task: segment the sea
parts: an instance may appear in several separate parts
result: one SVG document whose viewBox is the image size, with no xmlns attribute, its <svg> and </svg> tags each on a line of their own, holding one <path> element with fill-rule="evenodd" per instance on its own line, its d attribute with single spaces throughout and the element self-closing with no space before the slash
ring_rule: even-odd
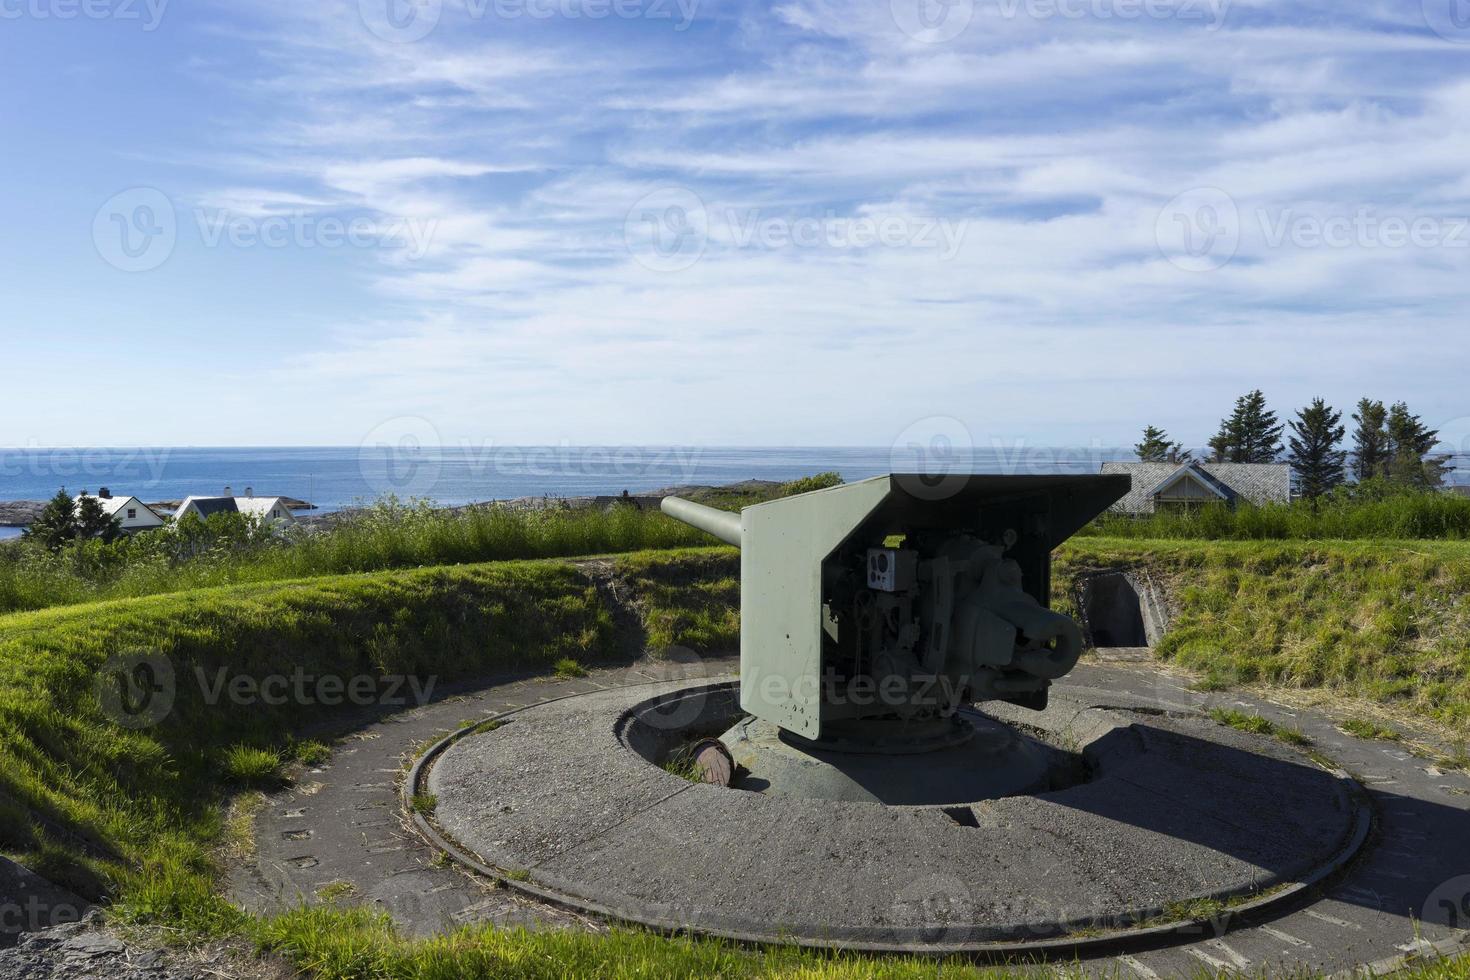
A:
<svg viewBox="0 0 1470 980">
<path fill-rule="evenodd" d="M 1016 474 L 1095 474 L 1104 461 L 1134 459 L 1131 447 L 968 446 L 940 438 L 893 447 L 512 446 L 428 446 L 409 438 L 359 447 L 0 449 L 0 500 L 46 500 L 61 488 L 74 493 L 107 487 L 114 496 L 125 494 L 150 502 L 182 499 L 189 495 L 221 495 L 228 486 L 235 495 L 287 496 L 310 502 L 322 513 L 368 503 L 388 495 L 449 505 L 537 496 L 559 497 L 642 492 L 677 485 L 718 485 L 751 479 L 782 481 L 833 470 L 847 481 L 892 472 Z M 1456 454 L 1456 482 L 1470 483 L 1470 453 Z M 19 530 L 0 527 L 0 537 L 13 536 Z"/>
</svg>

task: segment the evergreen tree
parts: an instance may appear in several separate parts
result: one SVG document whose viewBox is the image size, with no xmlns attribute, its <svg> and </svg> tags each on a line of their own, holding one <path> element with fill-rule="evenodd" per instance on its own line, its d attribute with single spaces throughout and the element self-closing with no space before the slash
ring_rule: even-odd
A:
<svg viewBox="0 0 1470 980">
<path fill-rule="evenodd" d="M 1418 488 L 1437 488 L 1443 485 L 1445 471 L 1451 466 L 1447 456 L 1428 457 L 1438 440 L 1438 431 L 1430 429 L 1400 401 L 1389 407 L 1385 428 L 1387 438 L 1385 446 L 1389 478 L 1395 482 Z"/>
<path fill-rule="evenodd" d="M 77 509 L 75 500 L 62 488 L 46 505 L 37 519 L 25 532 L 25 538 L 36 540 L 49 550 L 57 551 L 77 537 Z"/>
<path fill-rule="evenodd" d="M 1336 488 L 1344 481 L 1347 452 L 1337 448 L 1347 432 L 1341 423 L 1341 412 L 1332 410 L 1320 396 L 1298 412 L 1297 418 L 1289 423 L 1291 431 L 1289 460 L 1296 473 L 1302 495 L 1313 501 Z"/>
<path fill-rule="evenodd" d="M 1356 424 L 1353 435 L 1353 474 L 1360 482 L 1385 475 L 1390 456 L 1387 446 L 1388 436 L 1386 429 L 1387 411 L 1382 402 L 1364 398 L 1359 401 L 1356 412 L 1352 417 Z"/>
<path fill-rule="evenodd" d="M 77 499 L 76 536 L 80 538 L 100 538 L 107 543 L 117 539 L 122 533 L 120 520 L 104 512 L 99 499 L 84 492 Z"/>
<path fill-rule="evenodd" d="M 1282 449 L 1280 439 L 1283 428 L 1274 412 L 1268 411 L 1263 393 L 1258 389 L 1238 398 L 1232 415 L 1222 421 L 1219 432 L 1208 442 L 1217 462 L 1272 463 L 1279 457 Z"/>
<path fill-rule="evenodd" d="M 1135 453 L 1140 461 L 1149 462 L 1160 462 L 1183 463 L 1191 460 L 1191 453 L 1183 448 L 1182 444 L 1170 441 L 1166 431 L 1151 425 L 1144 428 L 1142 441 L 1135 445 Z"/>
</svg>

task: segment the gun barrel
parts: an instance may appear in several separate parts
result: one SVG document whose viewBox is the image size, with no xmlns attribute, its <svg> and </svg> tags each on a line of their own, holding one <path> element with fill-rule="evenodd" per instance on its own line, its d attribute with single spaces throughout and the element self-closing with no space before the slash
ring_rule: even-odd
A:
<svg viewBox="0 0 1470 980">
<path fill-rule="evenodd" d="M 717 509 L 674 496 L 663 497 L 660 505 L 662 512 L 675 519 L 707 532 L 728 543 L 739 547 L 742 541 L 741 519 L 739 514 Z"/>
</svg>

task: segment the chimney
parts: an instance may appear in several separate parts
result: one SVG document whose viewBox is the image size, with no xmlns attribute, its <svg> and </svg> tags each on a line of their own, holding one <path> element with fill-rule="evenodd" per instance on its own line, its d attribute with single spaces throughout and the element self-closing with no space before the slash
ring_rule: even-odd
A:
<svg viewBox="0 0 1470 980">
<path fill-rule="evenodd" d="M 232 497 L 233 495 L 232 487 L 227 484 L 224 488 L 224 497 Z"/>
<path fill-rule="evenodd" d="M 109 488 L 105 487 L 101 487 L 98 492 L 98 497 L 101 499 L 111 499 L 111 494 Z"/>
<path fill-rule="evenodd" d="M 245 490 L 245 498 L 254 498 L 253 487 L 247 486 Z"/>
</svg>

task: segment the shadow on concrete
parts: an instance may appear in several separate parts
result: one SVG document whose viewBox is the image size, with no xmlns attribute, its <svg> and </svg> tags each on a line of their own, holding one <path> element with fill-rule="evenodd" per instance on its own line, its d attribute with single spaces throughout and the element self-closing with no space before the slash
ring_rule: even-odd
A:
<svg viewBox="0 0 1470 980">
<path fill-rule="evenodd" d="M 1462 845 L 1470 831 L 1470 815 L 1458 808 L 1393 792 L 1359 789 L 1337 793 L 1336 777 L 1311 764 L 1272 757 L 1140 722 L 1131 731 L 1150 748 L 1099 779 L 1045 797 L 1056 804 L 1224 853 L 1258 867 L 1279 885 L 1326 876 L 1298 896 L 1257 913 L 1227 914 L 1216 930 L 1281 918 L 1330 895 L 1334 900 L 1397 918 L 1405 938 L 1423 931 L 1431 941 L 1455 935 L 1455 930 L 1470 929 L 1470 850 Z M 1376 825 L 1357 852 L 1345 855 L 1355 830 L 1355 809 L 1368 805 Z M 1383 814 L 1391 814 L 1395 825 L 1413 827 L 1408 843 L 1393 844 L 1394 833 L 1384 834 Z M 1108 750 L 1110 740 L 1130 738 L 1129 729 L 1118 729 L 1089 746 L 1088 753 Z M 1148 791 L 1142 793 L 1109 791 L 1120 780 Z M 1144 945 L 1177 945 L 1177 936 Z"/>
</svg>

